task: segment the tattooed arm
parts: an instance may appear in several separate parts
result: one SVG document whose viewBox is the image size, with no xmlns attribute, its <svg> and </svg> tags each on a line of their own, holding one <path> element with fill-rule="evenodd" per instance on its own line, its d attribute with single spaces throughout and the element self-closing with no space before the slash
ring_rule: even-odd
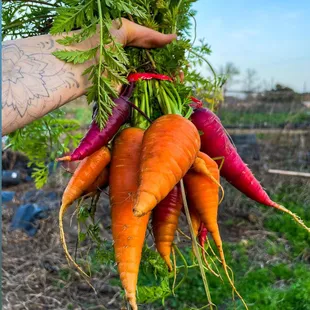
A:
<svg viewBox="0 0 310 310">
<path fill-rule="evenodd" d="M 44 35 L 35 37 L 4 42 L 2 50 L 3 71 L 2 82 L 2 135 L 6 135 L 22 127 L 39 118 L 70 101 L 84 95 L 89 84 L 87 77 L 82 75 L 84 70 L 96 61 L 96 59 L 88 61 L 82 64 L 73 65 L 62 61 L 51 54 L 58 49 L 63 49 L 63 47 L 55 41 L 63 36 Z M 175 37 L 175 35 L 165 35 L 123 19 L 122 26 L 120 29 L 116 21 L 110 32 L 118 41 L 124 45 L 148 48 L 157 47 L 161 47 L 171 42 Z M 80 43 L 65 48 L 68 50 L 73 49 L 86 50 L 96 46 L 99 41 L 98 33 L 91 38 Z"/>
</svg>

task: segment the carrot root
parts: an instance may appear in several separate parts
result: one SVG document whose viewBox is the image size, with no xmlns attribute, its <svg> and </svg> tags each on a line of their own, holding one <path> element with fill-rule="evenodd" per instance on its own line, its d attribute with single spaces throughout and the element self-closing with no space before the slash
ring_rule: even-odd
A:
<svg viewBox="0 0 310 310">
<path fill-rule="evenodd" d="M 310 233 L 310 228 L 306 226 L 300 217 L 288 209 L 283 206 L 278 204 L 274 202 L 273 201 L 272 207 L 273 207 L 290 215 L 295 221 L 296 222 L 306 230 Z"/>
<path fill-rule="evenodd" d="M 126 297 L 132 309 L 133 310 L 138 310 L 138 308 L 135 294 L 129 293 L 131 294 L 127 294 L 127 291 L 126 293 Z"/>
<path fill-rule="evenodd" d="M 169 255 L 168 255 L 166 255 L 162 257 L 166 264 L 167 264 L 168 270 L 170 273 L 173 269 L 171 262 L 170 257 Z"/>
<path fill-rule="evenodd" d="M 228 272 L 228 268 L 227 267 L 225 258 L 222 246 L 219 246 L 218 244 L 218 248 L 220 257 L 223 267 L 224 271 L 229 282 L 233 290 L 239 298 L 243 304 L 245 308 L 246 309 L 248 310 L 248 307 L 244 300 L 240 294 L 237 290 Z M 214 240 L 214 237 L 213 238 Z"/>
<path fill-rule="evenodd" d="M 57 162 L 62 161 L 71 161 L 71 156 L 65 156 L 63 157 L 57 158 L 56 160 Z"/>
<path fill-rule="evenodd" d="M 211 267 L 206 258 L 206 256 L 205 249 L 203 248 L 201 249 L 202 255 L 202 257 L 205 264 L 207 268 L 211 273 L 217 277 L 220 277 L 220 274 L 217 274 Z"/>
<path fill-rule="evenodd" d="M 66 256 L 67 260 L 69 264 L 71 263 L 81 274 L 92 288 L 95 292 L 95 289 L 90 283 L 88 279 L 90 278 L 83 270 L 74 260 L 70 254 L 68 250 L 65 238 L 64 230 L 63 225 L 63 217 L 67 206 L 65 205 L 61 205 L 59 213 L 59 222 L 60 238 L 62 246 Z"/>
</svg>

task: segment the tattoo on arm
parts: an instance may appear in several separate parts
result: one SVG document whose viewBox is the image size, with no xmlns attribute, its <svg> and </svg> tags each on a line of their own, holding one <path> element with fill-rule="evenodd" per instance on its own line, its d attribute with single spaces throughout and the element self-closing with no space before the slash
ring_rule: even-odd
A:
<svg viewBox="0 0 310 310">
<path fill-rule="evenodd" d="M 19 128 L 68 102 L 77 93 L 81 94 L 84 92 L 80 89 L 81 72 L 77 72 L 79 75 L 77 79 L 71 65 L 65 63 L 55 58 L 51 53 L 56 49 L 54 40 L 47 37 L 37 43 L 35 47 L 30 48 L 25 44 L 16 44 L 15 42 L 7 44 L 3 44 L 2 59 L 3 63 L 2 88 L 2 100 L 3 132 L 7 133 Z"/>
</svg>

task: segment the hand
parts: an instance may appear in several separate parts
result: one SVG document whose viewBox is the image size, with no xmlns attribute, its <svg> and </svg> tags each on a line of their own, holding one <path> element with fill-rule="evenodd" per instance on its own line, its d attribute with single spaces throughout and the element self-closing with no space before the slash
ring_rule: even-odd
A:
<svg viewBox="0 0 310 310">
<path fill-rule="evenodd" d="M 122 23 L 117 19 L 112 22 L 112 26 L 110 30 L 110 34 L 120 43 L 124 46 L 128 46 L 144 48 L 148 49 L 153 48 L 158 48 L 163 47 L 171 42 L 177 38 L 176 34 L 164 34 L 149 28 L 137 24 L 128 20 L 129 19 L 122 18 Z M 97 32 L 94 36 L 89 39 L 91 48 L 99 45 L 100 41 L 100 34 L 99 36 L 100 27 L 101 26 L 97 25 Z"/>
<path fill-rule="evenodd" d="M 128 46 L 144 48 L 148 49 L 153 48 L 158 48 L 163 47 L 171 42 L 177 38 L 176 34 L 163 34 L 159 32 L 149 28 L 139 25 L 124 18 L 123 17 L 121 26 L 119 20 L 114 20 L 112 23 L 112 27 L 110 30 L 110 34 L 120 43 L 124 46 Z M 97 25 L 97 34 L 91 39 L 92 43 L 91 42 L 92 47 L 99 45 L 99 25 Z M 123 85 L 119 84 L 113 86 L 119 93 Z M 98 62 L 99 56 L 99 50 L 96 56 L 96 62 Z"/>
<path fill-rule="evenodd" d="M 148 49 L 153 48 L 158 48 L 163 47 L 168 44 L 172 42 L 176 38 L 176 34 L 164 34 L 143 26 L 137 24 L 126 19 L 122 18 L 122 24 L 120 28 L 119 20 L 114 20 L 112 28 L 110 31 L 111 35 L 115 37 L 121 43 L 125 46 L 139 47 Z"/>
</svg>

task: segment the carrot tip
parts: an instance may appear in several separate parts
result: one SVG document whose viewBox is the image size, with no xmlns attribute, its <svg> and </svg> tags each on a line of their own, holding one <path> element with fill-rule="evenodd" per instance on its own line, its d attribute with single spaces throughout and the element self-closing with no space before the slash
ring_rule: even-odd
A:
<svg viewBox="0 0 310 310">
<path fill-rule="evenodd" d="M 136 298 L 135 294 L 131 293 L 127 293 L 126 291 L 126 297 L 132 309 L 133 310 L 138 310 L 137 301 L 136 303 Z"/>
<path fill-rule="evenodd" d="M 143 216 L 145 213 L 143 213 L 143 212 L 139 210 L 133 209 L 134 216 L 139 217 Z"/>
<path fill-rule="evenodd" d="M 281 205 L 274 202 L 273 202 L 272 206 L 277 209 L 282 211 L 288 214 L 302 227 L 309 233 L 310 233 L 310 228 L 305 224 L 304 223 L 300 217 L 288 209 Z"/>
<path fill-rule="evenodd" d="M 170 255 L 169 255 L 162 256 L 163 259 L 167 265 L 169 273 L 170 272 L 174 271 L 173 270 L 170 259 Z"/>
<path fill-rule="evenodd" d="M 71 161 L 71 156 L 63 156 L 65 157 L 57 158 L 56 160 L 57 162 L 62 161 Z"/>
</svg>

